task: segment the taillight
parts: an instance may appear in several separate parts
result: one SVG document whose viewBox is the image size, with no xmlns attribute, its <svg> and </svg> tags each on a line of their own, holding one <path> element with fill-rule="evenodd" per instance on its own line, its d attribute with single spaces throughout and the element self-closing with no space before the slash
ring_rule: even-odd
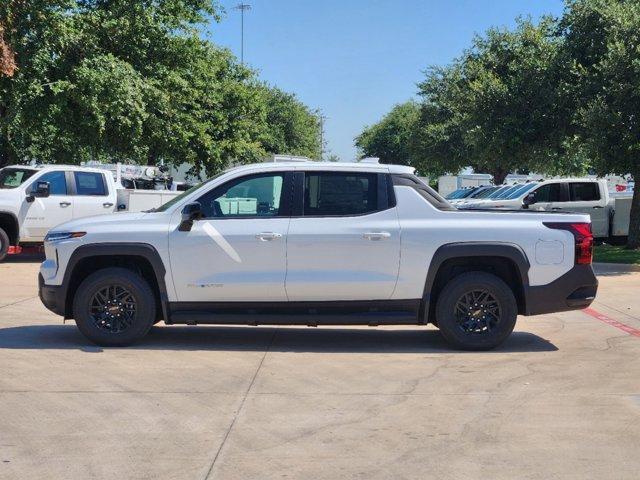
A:
<svg viewBox="0 0 640 480">
<path fill-rule="evenodd" d="M 594 244 L 592 231 L 590 223 L 562 223 L 542 222 L 546 227 L 554 229 L 566 230 L 571 232 L 575 239 L 575 264 L 591 264 L 593 257 L 593 248 Z"/>
</svg>

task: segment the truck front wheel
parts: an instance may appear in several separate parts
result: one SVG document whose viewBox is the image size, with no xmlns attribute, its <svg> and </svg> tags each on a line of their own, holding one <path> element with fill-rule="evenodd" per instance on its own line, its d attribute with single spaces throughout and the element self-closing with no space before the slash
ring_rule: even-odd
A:
<svg viewBox="0 0 640 480">
<path fill-rule="evenodd" d="M 9 246 L 10 246 L 10 241 L 8 236 L 6 232 L 1 228 L 0 229 L 0 262 L 4 260 L 6 258 Z"/>
<path fill-rule="evenodd" d="M 440 331 L 447 342 L 457 348 L 465 350 L 489 350 L 503 342 L 511 333 L 515 325 L 518 310 L 516 300 L 512 291 L 506 283 L 495 275 L 483 272 L 468 272 L 456 276 L 446 284 L 437 301 L 436 310 L 436 317 Z"/>
<path fill-rule="evenodd" d="M 90 275 L 81 283 L 76 292 L 73 302 L 73 312 L 76 323 L 81 332 L 94 343 L 103 346 L 124 346 L 132 344 L 146 335 L 153 324 L 156 316 L 156 309 L 154 293 L 146 280 L 134 272 L 124 268 L 105 268 Z"/>
</svg>

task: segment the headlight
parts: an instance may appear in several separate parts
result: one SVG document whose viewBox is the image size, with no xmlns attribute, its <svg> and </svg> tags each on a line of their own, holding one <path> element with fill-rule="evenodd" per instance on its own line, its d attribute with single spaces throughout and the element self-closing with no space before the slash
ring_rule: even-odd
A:
<svg viewBox="0 0 640 480">
<path fill-rule="evenodd" d="M 44 240 L 46 242 L 54 242 L 74 238 L 79 238 L 85 236 L 87 232 L 49 232 L 46 236 Z"/>
</svg>

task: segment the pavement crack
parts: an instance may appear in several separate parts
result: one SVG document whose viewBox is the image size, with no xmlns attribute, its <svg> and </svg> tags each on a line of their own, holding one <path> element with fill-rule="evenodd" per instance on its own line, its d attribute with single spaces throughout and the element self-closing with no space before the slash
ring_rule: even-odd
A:
<svg viewBox="0 0 640 480">
<path fill-rule="evenodd" d="M 3 305 L 0 306 L 0 308 L 3 308 L 11 306 L 25 302 L 31 300 L 38 298 L 37 294 L 36 296 L 23 299 L 7 304 Z"/>
<path fill-rule="evenodd" d="M 273 345 L 278 329 L 276 328 L 273 333 L 253 376 L 249 385 L 244 394 L 239 406 L 236 411 L 232 420 L 222 440 L 210 465 L 204 478 L 206 480 L 209 478 L 229 436 L 242 410 L 248 396 L 261 369 L 266 357 Z"/>
</svg>

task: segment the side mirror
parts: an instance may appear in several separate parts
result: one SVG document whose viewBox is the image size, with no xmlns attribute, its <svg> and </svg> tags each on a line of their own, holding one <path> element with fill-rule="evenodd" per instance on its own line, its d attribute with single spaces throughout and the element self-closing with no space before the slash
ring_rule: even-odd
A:
<svg viewBox="0 0 640 480">
<path fill-rule="evenodd" d="M 43 181 L 37 181 L 32 189 L 30 194 L 27 197 L 27 202 L 31 203 L 36 198 L 46 198 L 50 196 L 50 186 L 49 182 Z"/>
<path fill-rule="evenodd" d="M 536 197 L 535 193 L 529 193 L 523 200 L 523 206 L 525 209 L 532 205 L 536 203 Z"/>
<path fill-rule="evenodd" d="M 188 203 L 183 209 L 182 212 L 182 219 L 180 224 L 178 228 L 179 231 L 191 231 L 193 224 L 193 222 L 203 217 L 202 206 L 199 202 Z"/>
</svg>

